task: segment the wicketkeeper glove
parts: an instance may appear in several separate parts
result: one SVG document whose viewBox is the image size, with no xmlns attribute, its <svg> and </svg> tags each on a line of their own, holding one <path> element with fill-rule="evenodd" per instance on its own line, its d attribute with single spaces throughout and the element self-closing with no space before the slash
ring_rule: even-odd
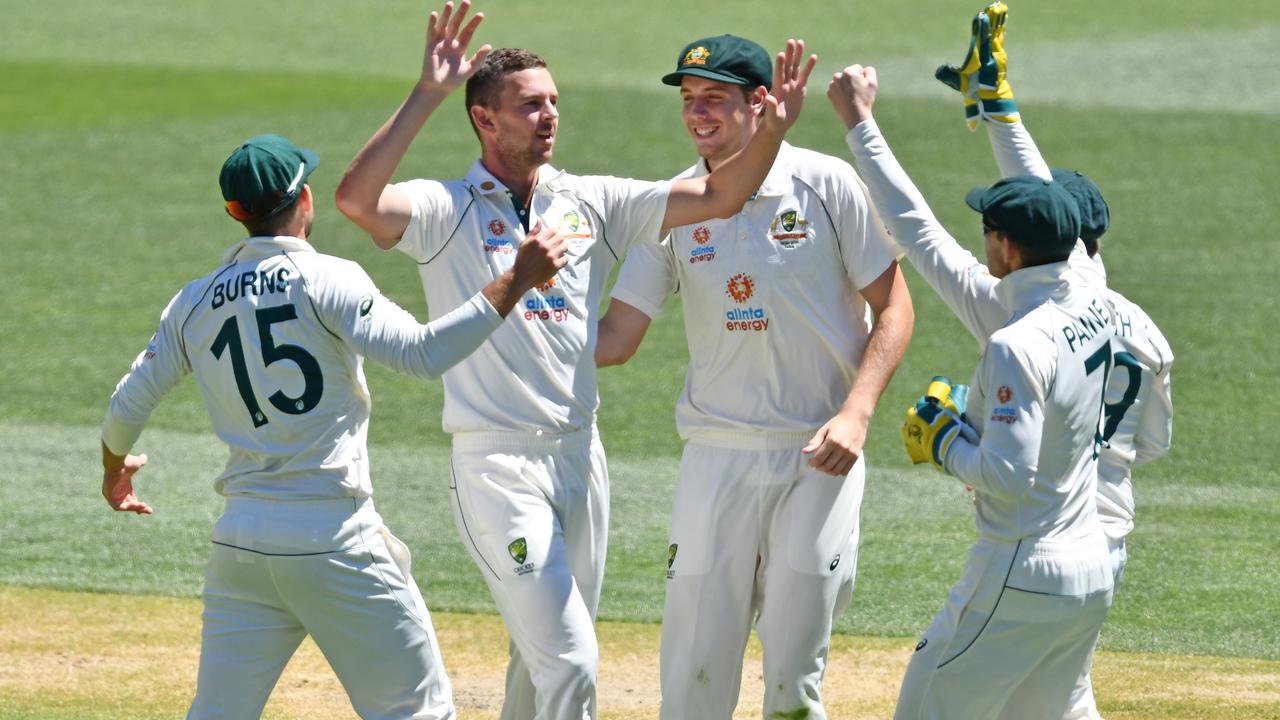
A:
<svg viewBox="0 0 1280 720">
<path fill-rule="evenodd" d="M 967 426 L 963 419 L 967 401 L 968 385 L 953 385 L 947 377 L 936 376 L 930 383 L 926 392 L 907 413 L 902 429 L 903 440 L 907 453 L 914 464 L 929 462 L 940 471 L 945 472 L 945 458 L 953 442 Z"/>
<path fill-rule="evenodd" d="M 989 17 L 982 11 L 973 20 L 970 46 L 961 65 L 942 65 L 935 70 L 935 78 L 962 94 L 966 124 L 970 131 L 976 130 L 980 117 L 979 100 L 979 91 L 976 74 L 981 68 L 981 62 L 979 46 L 979 38 L 989 35 Z"/>
<path fill-rule="evenodd" d="M 1009 123 L 1018 121 L 1020 117 L 1007 76 L 1007 53 L 1004 47 L 1004 40 L 1008 9 L 1004 2 L 997 1 L 989 5 L 976 15 L 972 24 L 972 32 L 969 52 L 962 66 L 945 65 L 938 68 L 935 77 L 964 95 L 966 122 L 970 130 L 976 129 L 978 118 Z"/>
</svg>

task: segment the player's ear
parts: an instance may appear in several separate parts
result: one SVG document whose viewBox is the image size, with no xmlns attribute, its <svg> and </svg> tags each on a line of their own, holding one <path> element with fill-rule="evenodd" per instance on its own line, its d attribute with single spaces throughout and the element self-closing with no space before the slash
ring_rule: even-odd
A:
<svg viewBox="0 0 1280 720">
<path fill-rule="evenodd" d="M 472 122 L 478 132 L 493 132 L 495 128 L 495 124 L 493 112 L 488 108 L 477 104 L 470 106 L 469 111 Z"/>
<path fill-rule="evenodd" d="M 769 91 L 765 86 L 761 85 L 756 87 L 754 91 L 751 94 L 749 101 L 752 106 L 753 110 L 758 111 L 762 108 Z"/>
</svg>

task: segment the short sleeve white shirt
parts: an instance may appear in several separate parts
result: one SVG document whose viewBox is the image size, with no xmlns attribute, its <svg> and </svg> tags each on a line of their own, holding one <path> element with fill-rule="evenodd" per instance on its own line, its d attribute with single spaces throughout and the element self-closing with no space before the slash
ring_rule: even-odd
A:
<svg viewBox="0 0 1280 720">
<path fill-rule="evenodd" d="M 684 389 L 676 408 L 681 437 L 690 438 L 701 432 L 810 432 L 829 420 L 843 404 L 853 383 L 871 327 L 871 314 L 859 290 L 875 281 L 892 263 L 897 253 L 880 224 L 872 219 L 863 185 L 848 162 L 785 144 L 758 193 L 734 217 L 675 228 L 662 245 L 633 248 L 622 268 L 611 295 L 652 316 L 657 314 L 667 298 L 678 289 L 682 298 L 690 360 Z M 679 177 L 704 176 L 708 169 L 701 161 Z"/>
<path fill-rule="evenodd" d="M 503 325 L 477 351 L 444 374 L 443 430 L 451 433 L 473 431 L 568 432 L 589 428 L 595 420 L 598 392 L 594 355 L 598 308 L 610 268 L 633 244 L 658 242 L 671 184 L 599 176 L 576 176 L 543 165 L 530 202 L 528 223 L 531 228 L 538 220 L 567 232 L 570 261 L 547 284 L 529 291 Z M 412 217 L 397 248 L 417 261 L 431 318 L 452 309 L 513 266 L 516 251 L 526 234 L 507 188 L 478 161 L 461 181 L 414 180 L 397 184 L 412 200 Z"/>
</svg>

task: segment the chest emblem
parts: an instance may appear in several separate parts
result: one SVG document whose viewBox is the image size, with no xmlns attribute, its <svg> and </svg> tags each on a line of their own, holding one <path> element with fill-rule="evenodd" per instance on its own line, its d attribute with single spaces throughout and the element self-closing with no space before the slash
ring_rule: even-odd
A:
<svg viewBox="0 0 1280 720">
<path fill-rule="evenodd" d="M 794 249 L 803 238 L 807 237 L 810 222 L 799 216 L 796 210 L 789 210 L 778 214 L 771 223 L 770 232 L 771 237 L 785 249 Z"/>
<path fill-rule="evenodd" d="M 493 219 L 488 224 L 488 229 L 491 234 L 495 236 L 500 236 L 506 234 L 506 227 L 504 222 L 500 219 Z"/>
</svg>

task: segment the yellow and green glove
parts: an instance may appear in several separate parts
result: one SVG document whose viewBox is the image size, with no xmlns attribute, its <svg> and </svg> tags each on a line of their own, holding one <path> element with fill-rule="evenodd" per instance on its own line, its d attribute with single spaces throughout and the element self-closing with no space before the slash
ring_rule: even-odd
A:
<svg viewBox="0 0 1280 720">
<path fill-rule="evenodd" d="M 963 64 L 959 66 L 945 65 L 938 68 L 935 77 L 964 96 L 966 122 L 970 130 L 976 129 L 978 118 L 1009 123 L 1018 121 L 1020 117 L 1007 76 L 1007 53 L 1004 46 L 1008 9 L 1004 2 L 998 1 L 989 5 L 976 15 L 973 21 L 970 48 Z"/>
<path fill-rule="evenodd" d="M 966 427 L 963 418 L 967 401 L 968 385 L 953 385 L 948 378 L 936 375 L 930 383 L 926 392 L 907 413 L 906 419 L 902 427 L 902 436 L 907 453 L 913 464 L 929 462 L 938 470 L 945 472 L 945 457 L 955 439 L 960 436 Z"/>
</svg>

